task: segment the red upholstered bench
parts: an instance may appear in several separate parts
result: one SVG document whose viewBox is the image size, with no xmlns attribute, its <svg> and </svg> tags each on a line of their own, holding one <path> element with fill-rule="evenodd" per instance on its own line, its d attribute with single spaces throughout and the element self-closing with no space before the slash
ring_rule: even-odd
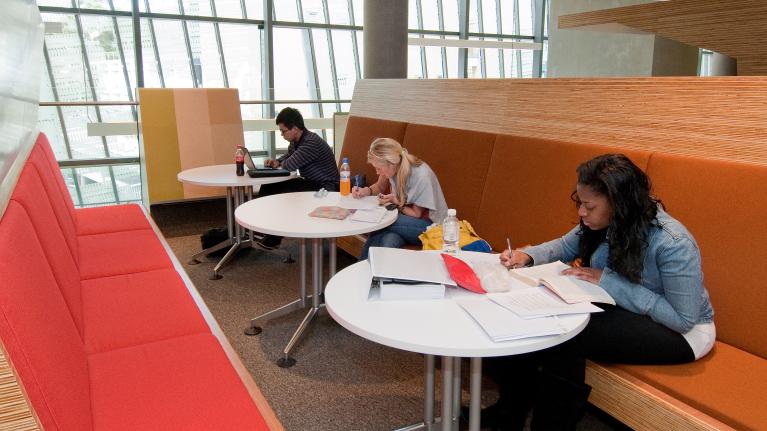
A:
<svg viewBox="0 0 767 431">
<path fill-rule="evenodd" d="M 27 159 L 0 222 L 0 340 L 40 426 L 47 430 L 134 430 L 161 429 L 208 430 L 278 430 L 282 427 L 152 222 L 138 205 L 75 209 L 45 136 L 41 134 Z"/>
</svg>

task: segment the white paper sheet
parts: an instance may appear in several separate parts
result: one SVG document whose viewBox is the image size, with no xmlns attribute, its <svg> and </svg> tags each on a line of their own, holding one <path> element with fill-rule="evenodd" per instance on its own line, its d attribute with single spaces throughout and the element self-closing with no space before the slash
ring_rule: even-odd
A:
<svg viewBox="0 0 767 431">
<path fill-rule="evenodd" d="M 603 311 L 602 309 L 587 302 L 585 303 L 568 304 L 544 288 L 536 287 L 537 288 L 517 289 L 502 293 L 490 293 L 487 295 L 489 299 L 513 312 L 523 318 L 527 319 L 548 316 L 574 314 L 583 314 Z"/>
<path fill-rule="evenodd" d="M 524 319 L 486 298 L 463 298 L 454 300 L 480 325 L 493 342 L 499 342 L 527 338 L 562 334 L 566 332 L 556 317 L 544 317 L 533 319 Z"/>
</svg>

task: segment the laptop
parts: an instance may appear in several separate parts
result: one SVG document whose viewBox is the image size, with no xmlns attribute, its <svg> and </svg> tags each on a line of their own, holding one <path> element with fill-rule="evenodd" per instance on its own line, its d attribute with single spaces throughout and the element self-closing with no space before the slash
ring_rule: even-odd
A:
<svg viewBox="0 0 767 431">
<path fill-rule="evenodd" d="M 245 152 L 245 157 L 244 161 L 247 168 L 247 173 L 249 177 L 254 178 L 270 177 L 283 176 L 289 176 L 290 172 L 284 169 L 278 168 L 274 168 L 262 166 L 257 168 L 247 148 Z"/>
</svg>

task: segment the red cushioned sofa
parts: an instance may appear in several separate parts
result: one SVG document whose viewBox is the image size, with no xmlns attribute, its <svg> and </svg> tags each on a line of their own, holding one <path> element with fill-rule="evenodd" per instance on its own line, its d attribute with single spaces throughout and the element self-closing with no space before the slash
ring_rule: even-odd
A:
<svg viewBox="0 0 767 431">
<path fill-rule="evenodd" d="M 153 223 L 138 204 L 75 210 L 48 141 L 41 133 L 28 156 L 0 222 L 0 340 L 39 425 L 46 430 L 282 430 L 281 426 Z"/>
</svg>

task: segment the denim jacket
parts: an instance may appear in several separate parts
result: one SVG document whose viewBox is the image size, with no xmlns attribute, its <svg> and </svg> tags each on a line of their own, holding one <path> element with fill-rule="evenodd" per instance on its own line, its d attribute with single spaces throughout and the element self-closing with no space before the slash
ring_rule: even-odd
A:
<svg viewBox="0 0 767 431">
<path fill-rule="evenodd" d="M 696 324 L 712 322 L 714 313 L 703 280 L 700 251 L 693 237 L 681 223 L 659 208 L 656 219 L 657 225 L 649 228 L 643 268 L 640 283 L 633 283 L 607 266 L 609 249 L 606 241 L 599 245 L 590 258 L 590 267 L 604 270 L 599 283 L 615 300 L 617 305 L 631 312 L 649 316 L 653 320 L 679 333 L 686 333 Z M 581 228 L 577 226 L 562 237 L 542 244 L 520 249 L 531 256 L 535 265 L 559 260 L 569 262 L 577 257 L 580 238 L 577 234 Z"/>
</svg>

